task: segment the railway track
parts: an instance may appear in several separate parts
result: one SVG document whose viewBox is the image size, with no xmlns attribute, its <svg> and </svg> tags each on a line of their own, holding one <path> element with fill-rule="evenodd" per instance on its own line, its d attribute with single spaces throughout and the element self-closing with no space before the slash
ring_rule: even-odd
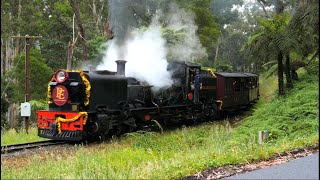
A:
<svg viewBox="0 0 320 180">
<path fill-rule="evenodd" d="M 38 147 L 50 146 L 66 144 L 67 142 L 51 140 L 48 140 L 46 141 L 31 142 L 29 143 L 18 144 L 3 146 L 1 146 L 1 154 L 5 154 L 14 152 L 21 151 L 27 149 L 40 148 Z"/>
</svg>

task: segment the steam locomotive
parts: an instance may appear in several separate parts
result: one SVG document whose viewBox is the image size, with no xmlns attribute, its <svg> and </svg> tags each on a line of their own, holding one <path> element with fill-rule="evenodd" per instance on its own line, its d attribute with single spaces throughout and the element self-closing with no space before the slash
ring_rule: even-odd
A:
<svg viewBox="0 0 320 180">
<path fill-rule="evenodd" d="M 258 75 L 250 73 L 215 73 L 209 69 L 203 70 L 199 65 L 183 62 L 169 62 L 167 70 L 171 72 L 174 84 L 170 88 L 166 88 L 154 91 L 151 85 L 146 82 L 130 77 L 125 76 L 125 60 L 117 60 L 117 72 L 105 70 L 99 71 L 65 70 L 61 69 L 56 71 L 53 75 L 48 85 L 48 89 L 49 109 L 37 111 L 38 119 L 38 136 L 51 139 L 70 141 L 77 141 L 112 135 L 118 135 L 152 126 L 156 124 L 163 124 L 169 126 L 175 124 L 186 124 L 211 120 L 218 118 L 221 112 L 237 109 L 242 106 L 245 106 L 256 101 L 259 97 L 259 92 Z M 202 87 L 199 93 L 199 103 L 193 101 L 194 95 L 194 89 L 193 82 L 197 69 L 202 76 Z"/>
</svg>

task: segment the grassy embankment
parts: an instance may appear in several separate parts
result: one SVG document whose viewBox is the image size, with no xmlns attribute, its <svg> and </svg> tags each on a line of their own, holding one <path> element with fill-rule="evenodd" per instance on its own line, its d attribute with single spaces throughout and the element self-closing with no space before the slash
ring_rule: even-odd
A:
<svg viewBox="0 0 320 180">
<path fill-rule="evenodd" d="M 261 79 L 261 93 L 263 97 L 256 107 L 253 115 L 238 123 L 232 128 L 227 121 L 204 124 L 200 126 L 180 129 L 162 134 L 152 132 L 143 134 L 139 133 L 132 133 L 119 139 L 115 139 L 109 144 L 101 144 L 94 147 L 78 146 L 69 151 L 51 152 L 33 156 L 25 160 L 20 160 L 18 164 L 8 160 L 2 160 L 1 167 L 1 175 L 2 179 L 25 178 L 33 179 L 38 178 L 52 179 L 50 178 L 87 179 L 149 179 L 153 178 L 160 179 L 169 179 L 183 177 L 189 174 L 195 173 L 209 167 L 226 166 L 234 164 L 248 163 L 254 161 L 267 159 L 274 154 L 292 149 L 318 145 L 319 137 L 319 106 L 318 77 L 308 75 L 302 72 L 299 82 L 295 83 L 295 88 L 284 97 L 277 97 L 274 93 L 266 90 L 276 86 L 276 79 L 268 80 Z M 257 143 L 257 135 L 259 130 L 270 130 L 270 140 L 262 146 Z"/>
<path fill-rule="evenodd" d="M 6 131 L 2 131 L 1 134 L 1 146 L 7 145 L 24 143 L 28 142 L 43 141 L 48 139 L 38 137 L 37 133 L 37 127 L 33 127 L 30 127 L 28 135 L 24 129 L 22 129 L 17 132 L 16 130 L 12 129 Z"/>
</svg>

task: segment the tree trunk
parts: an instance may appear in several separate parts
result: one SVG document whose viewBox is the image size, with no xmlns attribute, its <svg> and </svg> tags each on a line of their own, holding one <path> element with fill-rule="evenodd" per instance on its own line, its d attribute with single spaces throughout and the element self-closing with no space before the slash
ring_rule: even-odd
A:
<svg viewBox="0 0 320 180">
<path fill-rule="evenodd" d="M 100 30 L 101 18 L 101 14 L 103 11 L 104 7 L 104 3 L 102 0 L 101 3 L 102 1 L 100 9 L 98 12 L 97 9 L 96 0 L 93 0 L 92 3 L 92 10 L 93 16 L 95 20 L 95 26 L 97 33 L 100 33 L 101 31 L 102 28 L 103 30 L 103 26 Z"/>
<path fill-rule="evenodd" d="M 286 82 L 286 87 L 288 88 L 292 88 L 293 86 L 291 77 L 290 66 L 291 68 L 290 63 L 290 58 L 289 54 L 286 54 L 286 64 L 285 68 L 286 80 L 287 84 Z"/>
<path fill-rule="evenodd" d="M 19 54 L 20 52 L 20 38 L 15 38 L 16 43 L 15 46 L 16 44 L 15 51 L 15 55 Z M 22 8 L 20 0 L 18 1 L 17 14 L 17 18 L 18 22 L 20 20 L 21 12 L 22 12 Z M 16 32 L 17 34 L 15 35 L 20 36 L 20 29 L 18 26 L 18 31 Z"/>
<path fill-rule="evenodd" d="M 17 129 L 17 104 L 15 103 L 13 103 L 9 105 L 8 110 L 6 115 L 8 127 L 10 128 Z"/>
<path fill-rule="evenodd" d="M 98 17 L 97 21 L 97 25 L 99 28 L 99 33 L 100 31 L 103 36 L 103 31 L 102 18 L 102 14 L 105 10 L 104 9 L 104 4 L 105 6 L 104 1 L 100 0 L 100 3 L 102 3 L 100 9 L 100 11 L 98 13 L 97 17 Z"/>
<path fill-rule="evenodd" d="M 6 48 L 3 38 L 1 38 L 1 75 L 2 77 L 5 73 L 5 62 L 6 56 L 5 58 L 6 52 Z"/>
<path fill-rule="evenodd" d="M 284 87 L 283 72 L 283 63 L 282 65 L 283 56 L 282 51 L 279 51 L 278 58 L 277 57 L 278 65 L 278 85 L 279 95 L 282 96 L 284 95 Z"/>
<path fill-rule="evenodd" d="M 6 41 L 6 54 L 5 58 L 6 56 L 5 62 L 6 60 L 5 65 L 5 71 L 7 71 L 11 69 L 13 65 L 13 59 L 15 55 L 14 49 L 10 47 L 13 47 L 11 46 L 13 43 L 13 39 L 9 39 L 11 40 Z"/>
<path fill-rule="evenodd" d="M 112 11 L 108 10 L 108 14 L 107 21 L 104 23 L 103 28 L 103 34 L 106 38 L 107 36 L 107 39 L 113 39 L 114 35 L 112 29 L 113 27 L 111 25 L 111 12 Z M 109 7 L 108 0 L 107 2 L 107 7 Z"/>
<path fill-rule="evenodd" d="M 72 51 L 72 43 L 70 40 L 68 44 L 68 48 L 67 63 L 67 69 L 70 70 L 71 68 L 73 54 Z"/>
<path fill-rule="evenodd" d="M 11 108 L 12 104 L 11 103 L 8 107 L 6 114 L 6 123 L 8 126 L 8 127 L 12 126 L 10 125 L 11 121 L 10 120 L 12 116 L 11 111 L 12 113 Z"/>
<path fill-rule="evenodd" d="M 92 3 L 92 10 L 93 16 L 96 22 L 95 25 L 96 30 L 99 34 L 99 16 L 97 16 L 96 4 L 95 0 L 93 0 Z"/>
<path fill-rule="evenodd" d="M 279 95 L 282 96 L 284 95 L 284 87 L 283 70 L 283 62 L 282 64 L 283 58 L 283 54 L 281 50 L 280 51 L 279 49 L 278 54 L 279 52 L 277 60 L 278 62 L 278 87 Z M 284 5 L 282 1 L 280 0 L 274 0 L 275 4 L 276 14 L 280 14 L 282 13 L 284 9 Z"/>
<path fill-rule="evenodd" d="M 86 39 L 84 38 L 86 38 L 84 29 L 82 24 L 80 15 L 79 4 L 78 0 L 69 0 L 70 5 L 71 5 L 76 17 L 76 21 L 79 29 L 81 38 L 80 37 L 81 41 L 79 42 L 81 42 L 83 49 L 83 61 L 87 61 L 89 56 L 89 54 L 88 49 L 86 43 Z"/>
<path fill-rule="evenodd" d="M 17 103 L 15 103 L 13 104 L 13 108 L 12 123 L 12 128 L 17 129 Z"/>
<path fill-rule="evenodd" d="M 110 26 L 109 19 L 104 25 L 103 35 L 106 37 L 108 38 L 106 39 L 113 39 L 114 36 L 112 31 L 112 27 Z"/>
</svg>

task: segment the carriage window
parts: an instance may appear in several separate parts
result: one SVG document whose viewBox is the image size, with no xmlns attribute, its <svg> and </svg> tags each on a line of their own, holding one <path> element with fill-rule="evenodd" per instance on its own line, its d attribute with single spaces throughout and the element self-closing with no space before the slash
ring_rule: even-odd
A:
<svg viewBox="0 0 320 180">
<path fill-rule="evenodd" d="M 244 90 L 248 90 L 250 85 L 249 81 L 250 82 L 249 78 L 248 80 L 247 78 L 246 81 L 243 85 Z"/>
<path fill-rule="evenodd" d="M 252 83 L 252 88 L 255 88 L 257 84 L 256 79 L 257 78 L 253 78 Z"/>
<path fill-rule="evenodd" d="M 240 92 L 240 87 L 241 87 L 239 82 L 235 81 L 233 83 L 235 93 L 236 92 Z"/>
<path fill-rule="evenodd" d="M 226 84 L 226 88 L 225 91 L 227 94 L 231 94 L 233 91 L 233 84 L 232 86 L 233 79 L 229 78 L 226 78 L 225 80 Z"/>
<path fill-rule="evenodd" d="M 247 84 L 248 83 L 242 82 L 241 83 L 241 87 L 240 88 L 244 91 L 246 91 L 248 89 Z"/>
</svg>

